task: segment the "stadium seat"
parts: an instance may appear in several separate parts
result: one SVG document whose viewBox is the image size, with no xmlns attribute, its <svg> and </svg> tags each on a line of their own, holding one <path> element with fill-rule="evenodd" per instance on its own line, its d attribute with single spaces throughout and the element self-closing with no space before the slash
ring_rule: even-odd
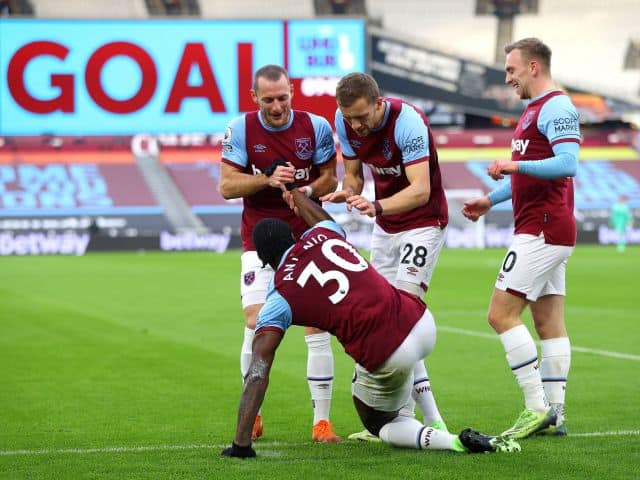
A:
<svg viewBox="0 0 640 480">
<path fill-rule="evenodd" d="M 105 18 L 105 2 L 98 0 L 85 0 L 81 2 L 70 0 L 31 0 L 34 10 L 35 16 L 39 18 Z M 108 18 L 121 19 L 139 19 L 148 17 L 147 9 L 144 0 L 111 0 L 108 4 Z"/>
<path fill-rule="evenodd" d="M 240 2 L 212 0 L 199 0 L 202 18 L 215 19 L 227 18 L 231 19 L 276 18 L 280 19 L 284 16 L 291 18 L 314 18 L 314 8 L 312 0 L 277 0 L 269 2 L 269 8 L 266 9 L 264 0 L 244 0 Z"/>
</svg>

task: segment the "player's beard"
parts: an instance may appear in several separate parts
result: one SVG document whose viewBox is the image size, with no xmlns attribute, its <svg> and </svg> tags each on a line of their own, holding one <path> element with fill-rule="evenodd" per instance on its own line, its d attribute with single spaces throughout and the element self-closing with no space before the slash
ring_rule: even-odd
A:
<svg viewBox="0 0 640 480">
<path fill-rule="evenodd" d="M 518 83 L 518 87 L 516 88 L 516 92 L 519 96 L 520 99 L 525 100 L 530 99 L 531 97 L 528 88 L 525 87 L 522 83 Z"/>
<path fill-rule="evenodd" d="M 287 108 L 282 110 L 279 115 L 275 117 L 269 112 L 263 112 L 263 116 L 267 124 L 272 127 L 277 128 L 281 127 L 287 124 L 290 118 L 291 114 L 291 109 Z"/>
</svg>

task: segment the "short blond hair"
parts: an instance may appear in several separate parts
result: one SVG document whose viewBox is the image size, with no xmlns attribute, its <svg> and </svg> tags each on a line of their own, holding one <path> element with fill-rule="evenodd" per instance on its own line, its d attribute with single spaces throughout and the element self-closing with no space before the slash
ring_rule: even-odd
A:
<svg viewBox="0 0 640 480">
<path fill-rule="evenodd" d="M 255 72 L 254 77 L 253 90 L 257 92 L 257 86 L 259 78 L 264 78 L 267 80 L 275 82 L 279 80 L 283 75 L 286 79 L 289 84 L 289 76 L 287 70 L 282 67 L 278 65 L 273 64 L 269 64 L 264 66 L 260 68 Z"/>
<path fill-rule="evenodd" d="M 538 38 L 531 37 L 519 40 L 509 44 L 504 47 L 505 53 L 507 54 L 514 50 L 519 49 L 522 53 L 524 58 L 527 60 L 535 59 L 541 64 L 546 72 L 550 74 L 551 64 L 551 58 L 552 54 L 551 49 Z"/>
</svg>

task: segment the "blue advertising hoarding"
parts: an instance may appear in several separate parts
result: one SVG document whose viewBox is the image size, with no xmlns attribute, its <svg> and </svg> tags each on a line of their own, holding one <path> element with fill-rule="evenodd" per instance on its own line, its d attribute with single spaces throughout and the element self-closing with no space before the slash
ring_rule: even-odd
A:
<svg viewBox="0 0 640 480">
<path fill-rule="evenodd" d="M 364 22 L 359 19 L 274 21 L 174 21 L 16 20 L 2 19 L 0 25 L 0 134 L 5 135 L 94 135 L 155 133 L 221 132 L 232 117 L 254 108 L 248 95 L 254 70 L 265 64 L 272 63 L 286 66 L 293 80 L 320 77 L 339 77 L 351 71 L 365 71 L 365 39 Z"/>
</svg>

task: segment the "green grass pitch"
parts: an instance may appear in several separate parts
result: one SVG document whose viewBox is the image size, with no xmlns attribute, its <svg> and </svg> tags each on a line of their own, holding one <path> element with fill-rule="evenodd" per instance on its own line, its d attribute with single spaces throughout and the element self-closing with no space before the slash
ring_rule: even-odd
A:
<svg viewBox="0 0 640 480">
<path fill-rule="evenodd" d="M 534 438 L 523 441 L 520 455 L 467 455 L 448 452 L 419 452 L 345 441 L 335 446 L 311 443 L 312 412 L 306 381 L 306 349 L 300 327 L 289 330 L 277 355 L 263 410 L 266 434 L 255 445 L 259 458 L 245 461 L 220 457 L 220 451 L 233 439 L 240 388 L 239 353 L 243 326 L 239 298 L 239 251 L 217 254 L 93 254 L 82 257 L 13 257 L 0 259 L 0 478 L 5 479 L 393 479 L 638 478 L 640 461 L 640 317 L 637 310 L 640 273 L 640 249 L 632 246 L 625 255 L 617 255 L 613 247 L 578 247 L 568 266 L 567 324 L 574 348 L 568 392 L 567 413 L 570 436 L 563 438 Z M 487 304 L 504 249 L 482 251 L 443 250 L 427 299 L 440 328 L 436 347 L 427 364 L 438 404 L 452 432 L 469 426 L 494 434 L 510 426 L 522 408 L 519 390 L 505 361 L 502 347 L 486 321 Z M 338 434 L 344 436 L 361 429 L 349 394 L 353 362 L 334 340 L 335 370 L 332 416 Z"/>
</svg>

